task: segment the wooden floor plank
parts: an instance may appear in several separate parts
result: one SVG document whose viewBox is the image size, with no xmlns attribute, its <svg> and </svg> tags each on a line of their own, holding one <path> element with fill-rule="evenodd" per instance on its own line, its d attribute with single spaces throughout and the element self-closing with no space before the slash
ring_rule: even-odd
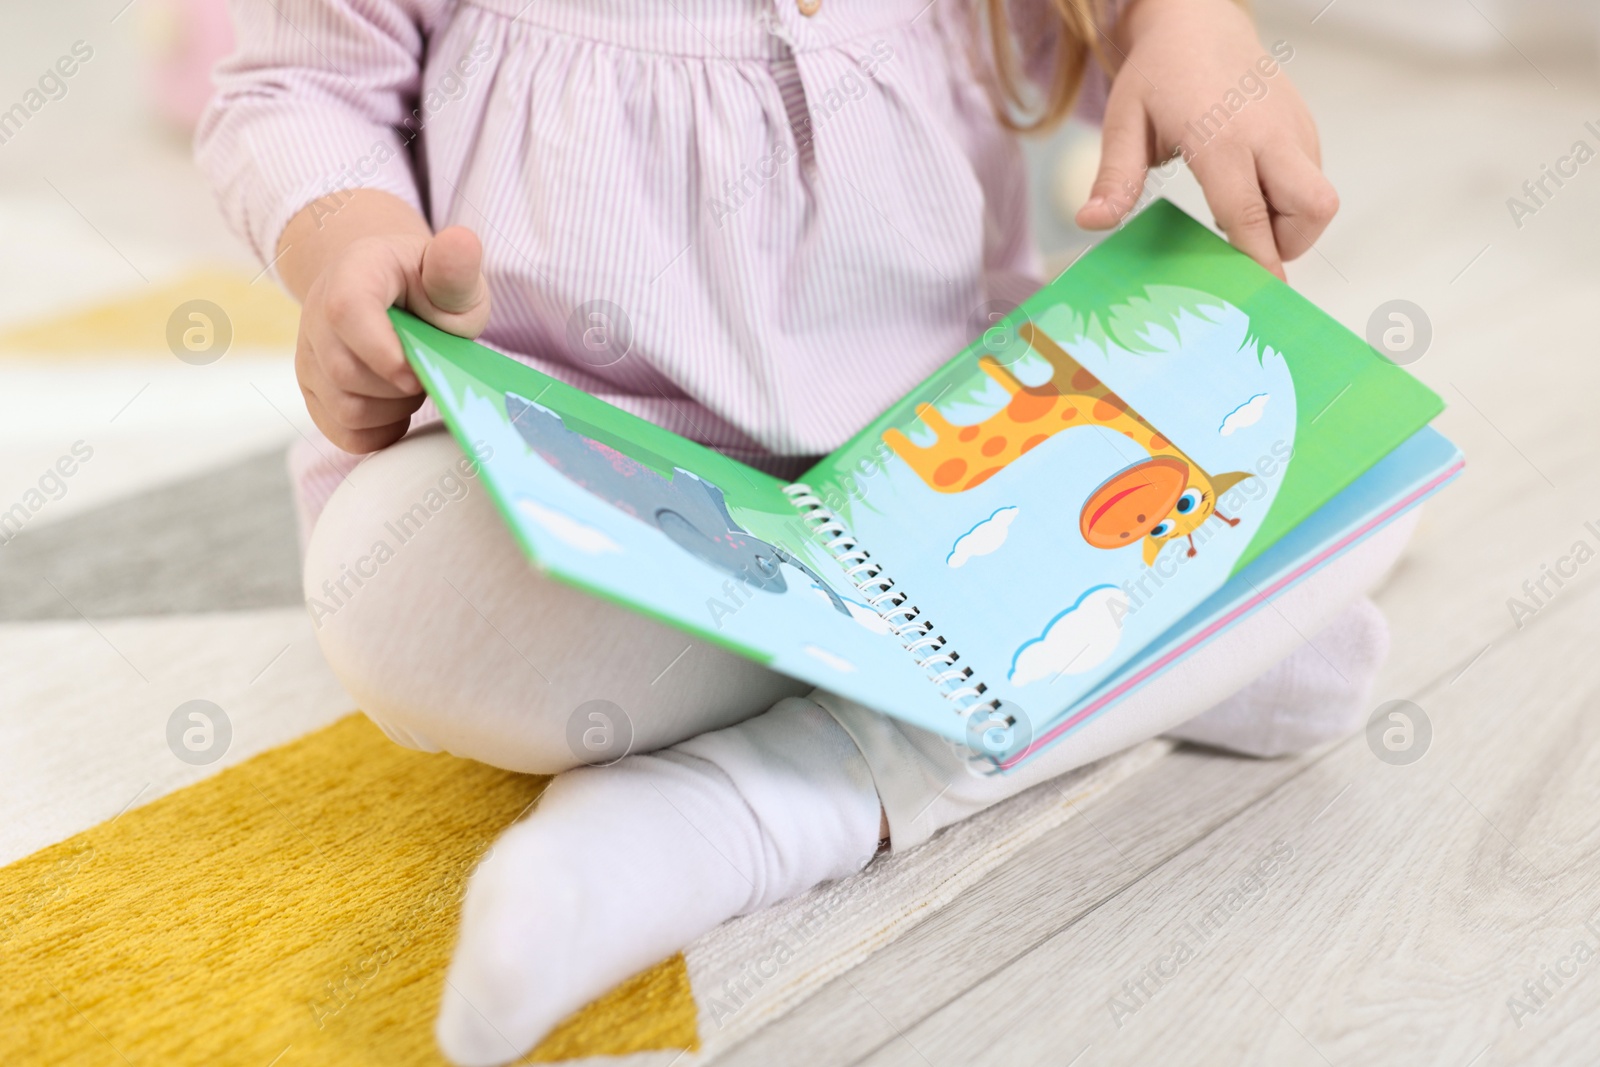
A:
<svg viewBox="0 0 1600 1067">
<path fill-rule="evenodd" d="M 897 1029 L 912 1026 L 941 1003 L 956 998 L 985 973 L 1030 950 L 1054 929 L 1071 923 L 1145 877 L 1197 838 L 1226 823 L 1249 803 L 1298 771 L 1293 762 L 1248 760 L 1183 749 L 1159 762 L 1161 785 L 1148 789 L 1142 773 L 1027 850 L 1025 861 L 1004 866 L 949 907 L 732 1052 L 723 1063 L 775 1065 L 846 1061 L 894 1037 Z"/>
<path fill-rule="evenodd" d="M 1547 1063 L 1586 1062 L 1600 1038 L 1600 981 L 1586 980 L 1588 970 L 1600 971 L 1600 720 L 1600 658 L 1589 653 L 1600 624 L 1600 592 L 1568 601 L 1547 622 L 1508 639 L 1507 653 L 1481 668 L 1473 686 L 1441 683 L 1420 695 L 1434 722 L 1433 746 L 1421 761 L 1405 768 L 1385 765 L 1355 737 L 1148 876 L 880 1047 L 866 1063 L 1062 1062 L 1092 1044 L 1092 1063 L 1270 1064 L 1291 1062 L 1456 1064 Z M 1574 976 L 1536 1000 L 1521 985 L 1560 963 L 1580 941 L 1594 956 L 1564 965 Z M 1254 892 L 1244 888 L 1252 869 L 1276 851 L 1279 861 Z"/>
</svg>

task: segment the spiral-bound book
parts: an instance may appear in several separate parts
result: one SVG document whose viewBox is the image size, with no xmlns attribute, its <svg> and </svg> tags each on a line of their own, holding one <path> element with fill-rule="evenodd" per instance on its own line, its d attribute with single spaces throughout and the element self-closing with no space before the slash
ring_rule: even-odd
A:
<svg viewBox="0 0 1600 1067">
<path fill-rule="evenodd" d="M 997 316 L 969 346 L 795 482 L 786 482 L 676 435 L 503 355 L 392 311 L 409 360 L 463 447 L 480 461 L 482 480 L 530 562 L 553 577 L 967 746 L 985 768 L 1008 769 L 1096 715 L 1114 715 L 1119 700 L 1287 588 L 1430 495 L 1462 469 L 1460 453 L 1427 425 L 1443 405 L 1427 387 L 1178 209 L 1158 201 L 1009 313 Z"/>
</svg>

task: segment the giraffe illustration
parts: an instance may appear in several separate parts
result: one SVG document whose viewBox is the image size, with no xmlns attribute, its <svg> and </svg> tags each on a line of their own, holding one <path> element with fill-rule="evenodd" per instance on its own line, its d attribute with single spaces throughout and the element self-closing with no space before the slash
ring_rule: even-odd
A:
<svg viewBox="0 0 1600 1067">
<path fill-rule="evenodd" d="M 1181 537 L 1189 540 L 1187 555 L 1196 555 L 1192 534 L 1213 515 L 1233 527 L 1240 521 L 1216 510 L 1217 498 L 1251 474 L 1236 471 L 1211 476 L 1031 322 L 1022 324 L 1018 334 L 1053 367 L 1051 379 L 1040 386 L 1024 386 L 990 355 L 981 356 L 979 365 L 1011 398 L 1004 408 L 979 424 L 954 426 L 929 404 L 918 405 L 917 415 L 937 435 L 933 444 L 920 448 L 896 427 L 884 431 L 883 439 L 929 487 L 941 492 L 956 493 L 976 487 L 1058 432 L 1080 426 L 1098 426 L 1123 434 L 1146 452 L 1148 457 L 1115 473 L 1092 492 L 1080 511 L 1080 533 L 1089 546 L 1111 550 L 1142 542 L 1144 563 L 1151 564 L 1166 544 Z"/>
</svg>

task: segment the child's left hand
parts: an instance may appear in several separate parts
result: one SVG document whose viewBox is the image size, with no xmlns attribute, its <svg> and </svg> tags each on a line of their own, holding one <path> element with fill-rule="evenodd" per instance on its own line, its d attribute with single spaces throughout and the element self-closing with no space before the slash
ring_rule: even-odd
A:
<svg viewBox="0 0 1600 1067">
<path fill-rule="evenodd" d="M 1131 0 L 1106 50 L 1118 67 L 1111 86 L 1104 121 L 1101 165 L 1090 197 L 1076 218 L 1085 229 L 1106 229 L 1118 224 L 1139 200 L 1148 167 L 1181 153 L 1200 183 L 1214 217 L 1234 245 L 1283 278 L 1283 263 L 1308 251 L 1338 210 L 1338 196 L 1321 170 L 1320 147 L 1313 119 L 1275 57 L 1264 50 L 1248 15 L 1232 0 Z"/>
</svg>

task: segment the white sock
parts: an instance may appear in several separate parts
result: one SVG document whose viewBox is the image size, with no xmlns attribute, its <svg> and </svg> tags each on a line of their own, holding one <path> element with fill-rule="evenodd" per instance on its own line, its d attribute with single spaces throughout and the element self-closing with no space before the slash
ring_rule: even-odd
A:
<svg viewBox="0 0 1600 1067">
<path fill-rule="evenodd" d="M 1372 684 L 1389 651 L 1389 631 L 1383 614 L 1369 599 L 1359 599 L 1301 647 L 1242 690 L 1167 734 L 1174 738 L 1266 758 L 1304 751 L 1359 730 L 1366 716 Z"/>
<path fill-rule="evenodd" d="M 568 1014 L 731 917 L 766 907 L 815 885 L 862 869 L 878 848 L 881 808 L 867 765 L 847 732 L 810 700 L 789 698 L 744 724 L 700 736 L 658 753 L 630 756 L 609 767 L 579 768 L 555 777 L 531 815 L 504 833 L 471 880 L 435 1032 L 441 1048 L 454 1063 L 472 1066 L 504 1063 L 522 1055 Z"/>
</svg>

